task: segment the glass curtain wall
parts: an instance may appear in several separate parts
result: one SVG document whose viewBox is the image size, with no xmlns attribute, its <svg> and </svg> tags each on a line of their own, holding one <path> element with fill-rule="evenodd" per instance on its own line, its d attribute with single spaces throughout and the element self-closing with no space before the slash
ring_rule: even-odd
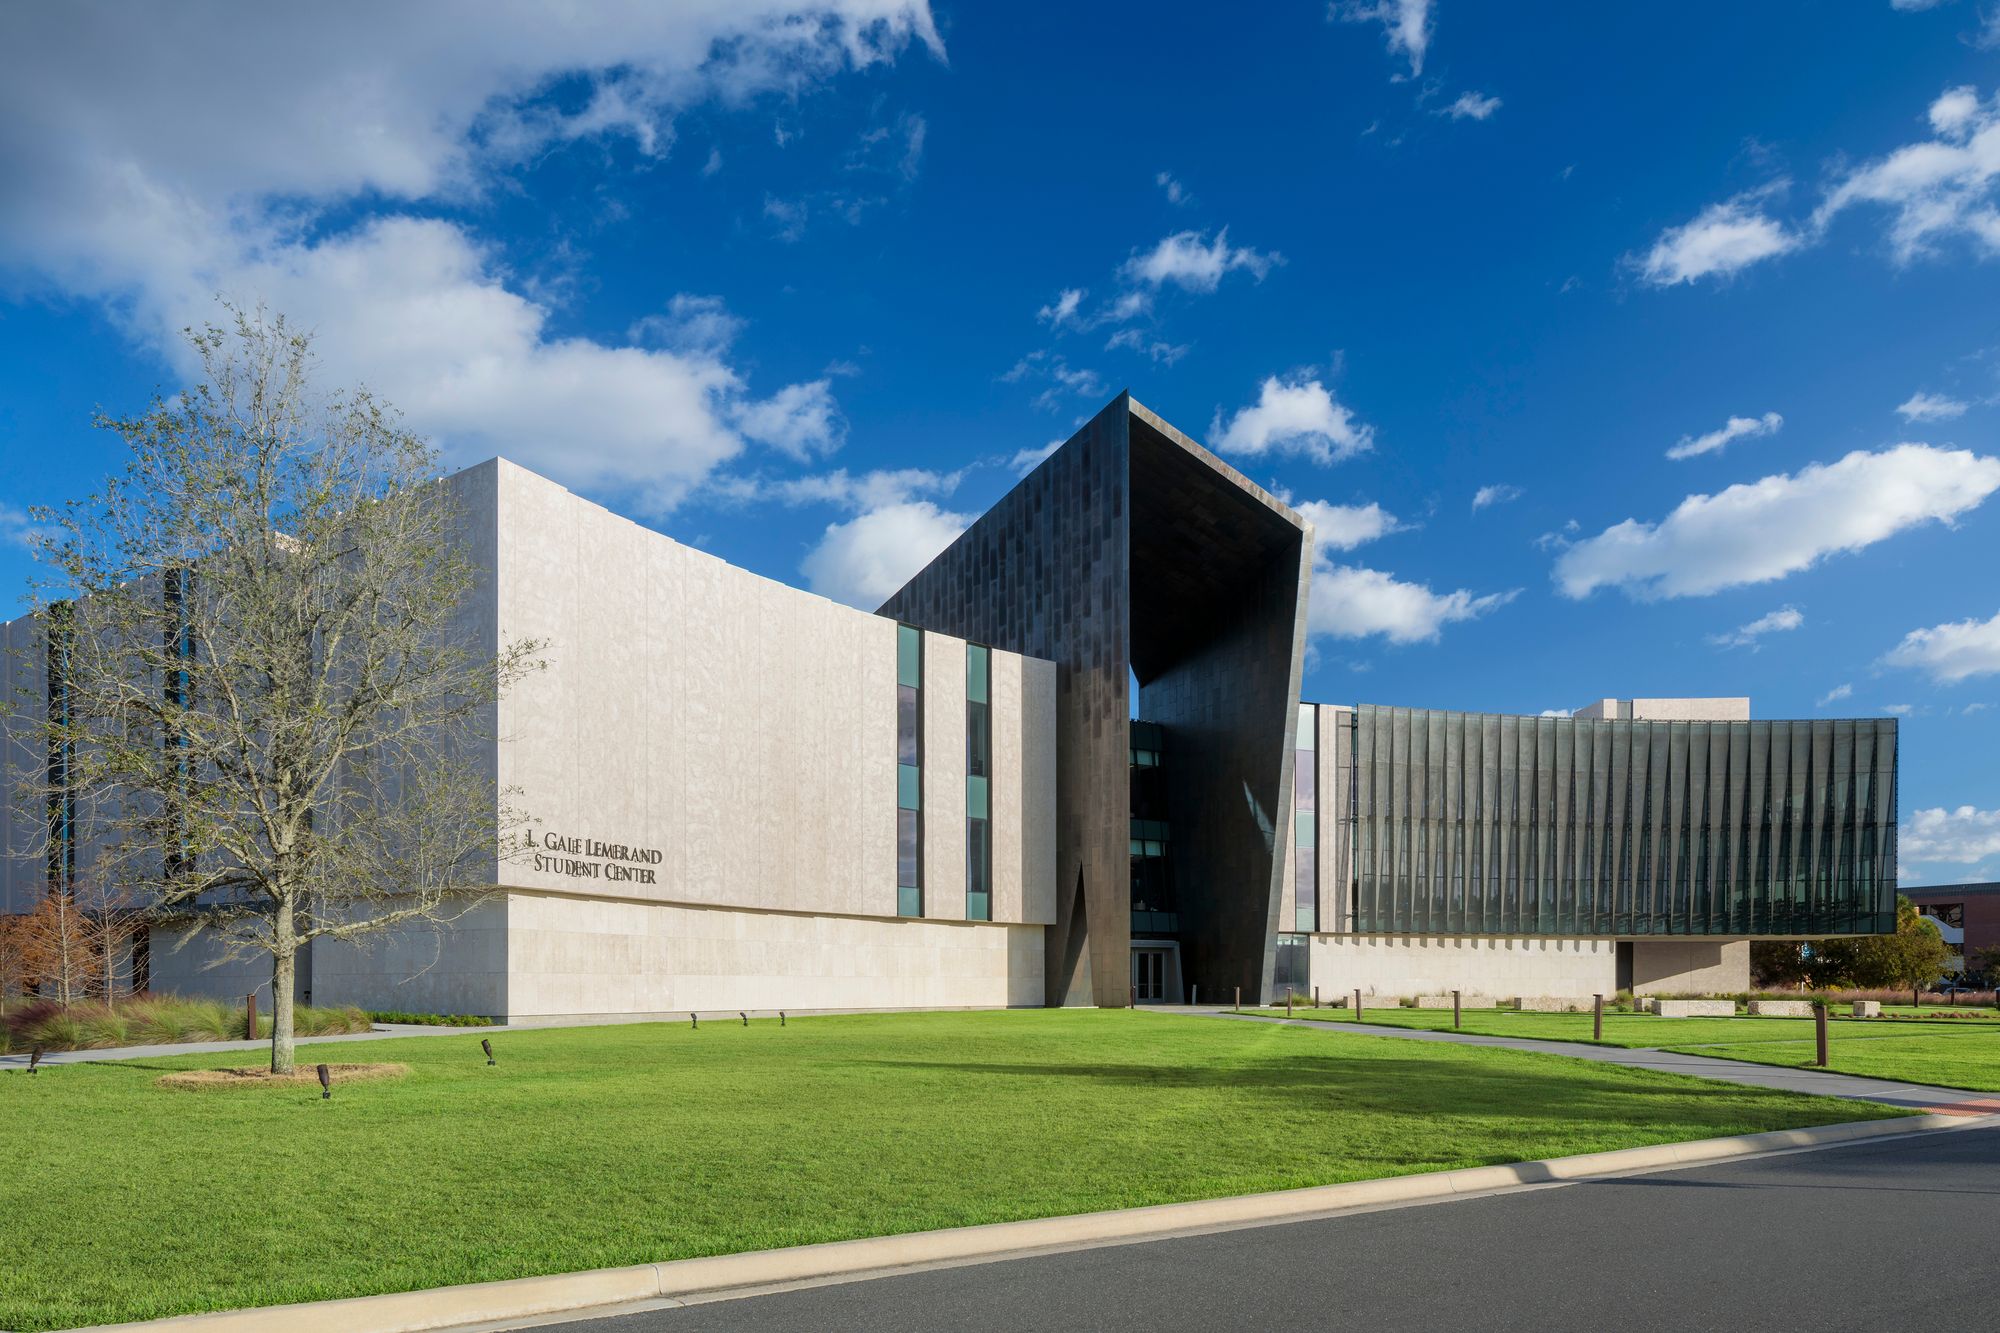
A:
<svg viewBox="0 0 2000 1333">
<path fill-rule="evenodd" d="M 1399 933 L 1581 935 L 1821 935 L 1888 932 L 1894 929 L 1897 727 L 1893 719 L 1737 722 L 1585 720 L 1468 714 L 1363 706 L 1356 725 L 1355 909 L 1357 930 Z"/>
</svg>

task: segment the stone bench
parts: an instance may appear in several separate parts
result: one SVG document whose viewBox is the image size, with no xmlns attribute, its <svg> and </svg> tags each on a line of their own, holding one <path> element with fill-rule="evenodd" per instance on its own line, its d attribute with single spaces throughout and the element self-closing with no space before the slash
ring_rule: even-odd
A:
<svg viewBox="0 0 2000 1333">
<path fill-rule="evenodd" d="M 1450 1009 L 1453 1005 L 1453 999 L 1450 994 L 1440 995 L 1418 996 L 1415 1000 L 1415 1007 L 1419 1009 Z M 1460 999 L 1460 1008 L 1465 1009 L 1496 1009 L 1498 1001 L 1493 997 L 1466 995 Z"/>
<path fill-rule="evenodd" d="M 1550 1013 L 1573 1013 L 1592 1012 L 1594 1005 L 1594 997 L 1534 996 L 1521 996 L 1514 999 L 1515 1008 L 1523 1012 Z"/>
<path fill-rule="evenodd" d="M 1797 1018 L 1809 1018 L 1813 1016 L 1815 1007 L 1811 1002 L 1803 1000 L 1752 1000 L 1746 1005 L 1749 1015 Z"/>
<path fill-rule="evenodd" d="M 1853 1001 L 1852 1012 L 1854 1018 L 1881 1018 L 1881 1004 L 1877 1001 L 1867 1000 Z"/>
<path fill-rule="evenodd" d="M 1651 1011 L 1663 1017 L 1675 1018 L 1688 1017 L 1733 1017 L 1736 1011 L 1735 1002 L 1728 1000 L 1678 1000 L 1660 999 L 1653 1002 Z"/>
</svg>

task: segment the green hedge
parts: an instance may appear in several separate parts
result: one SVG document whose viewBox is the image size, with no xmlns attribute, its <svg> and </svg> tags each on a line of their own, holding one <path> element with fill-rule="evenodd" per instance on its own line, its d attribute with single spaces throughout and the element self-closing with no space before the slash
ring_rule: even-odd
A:
<svg viewBox="0 0 2000 1333">
<path fill-rule="evenodd" d="M 400 1012 L 402 1011 L 370 1011 L 368 1017 L 376 1023 L 390 1024 L 468 1027 L 491 1026 L 494 1020 L 481 1016 L 460 1014 L 456 1015 Z"/>
</svg>

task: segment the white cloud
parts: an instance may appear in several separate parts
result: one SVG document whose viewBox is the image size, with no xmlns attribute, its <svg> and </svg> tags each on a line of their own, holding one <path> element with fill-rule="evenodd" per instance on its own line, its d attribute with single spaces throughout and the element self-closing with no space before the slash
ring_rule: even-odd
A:
<svg viewBox="0 0 2000 1333">
<path fill-rule="evenodd" d="M 1176 206 L 1185 206 L 1194 203 L 1192 196 L 1181 183 L 1168 172 L 1162 171 L 1157 174 L 1156 183 L 1164 192 L 1169 202 Z"/>
<path fill-rule="evenodd" d="M 817 546 L 806 557 L 800 567 L 811 591 L 870 611 L 880 606 L 970 525 L 972 515 L 945 511 L 929 501 L 914 500 L 870 510 L 850 520 L 829 525 Z"/>
<path fill-rule="evenodd" d="M 1801 239 L 1764 213 L 1756 197 L 1746 196 L 1710 206 L 1688 223 L 1666 230 L 1639 264 L 1640 276 L 1649 283 L 1661 286 L 1689 283 L 1710 275 L 1726 277 L 1756 262 L 1792 251 L 1802 244 Z"/>
<path fill-rule="evenodd" d="M 1499 483 L 1480 487 L 1475 493 L 1471 506 L 1474 511 L 1500 504 L 1507 503 L 1519 498 L 1524 492 L 1520 487 L 1511 484 Z"/>
<path fill-rule="evenodd" d="M 1212 447 L 1225 452 L 1247 455 L 1271 453 L 1303 455 L 1326 464 L 1372 448 L 1373 429 L 1355 420 L 1350 410 L 1336 401 L 1319 379 L 1300 376 L 1287 379 L 1271 376 L 1262 381 L 1258 402 L 1240 409 L 1225 423 L 1219 407 L 1208 430 Z"/>
<path fill-rule="evenodd" d="M 1982 103 L 1974 87 L 1962 86 L 1948 90 L 1931 104 L 1928 118 L 1935 137 L 1899 148 L 1878 160 L 1857 168 L 1830 191 L 1814 215 L 1814 224 L 1822 229 L 1839 213 L 1858 204 L 1875 204 L 1891 210 L 1889 237 L 1893 255 L 1902 263 L 1929 252 L 1940 238 L 1962 234 L 1987 254 L 2000 253 L 2000 212 L 1995 208 L 1994 185 L 2000 174 L 2000 96 Z"/>
<path fill-rule="evenodd" d="M 1906 421 L 1933 421 L 1954 419 L 1961 416 L 1968 410 L 1969 403 L 1943 396 L 1920 391 L 1914 394 L 1895 409 Z"/>
<path fill-rule="evenodd" d="M 1036 314 L 1038 322 L 1046 323 L 1053 329 L 1060 329 L 1064 324 L 1075 322 L 1082 299 L 1088 293 L 1082 288 L 1064 288 L 1053 302 L 1043 305 Z"/>
<path fill-rule="evenodd" d="M 1062 439 L 1053 439 L 1042 447 L 1017 451 L 1009 461 L 1009 465 L 1017 475 L 1024 476 L 1042 463 L 1066 442 Z"/>
<path fill-rule="evenodd" d="M 1424 584 L 1402 581 L 1381 570 L 1329 563 L 1315 563 L 1308 606 L 1308 629 L 1311 634 L 1353 639 L 1379 635 L 1396 644 L 1435 641 L 1446 624 L 1473 619 L 1512 601 L 1517 591 L 1480 596 L 1462 589 L 1440 595 Z"/>
<path fill-rule="evenodd" d="M 1536 715 L 1543 718 L 1565 719 L 1574 717 L 1574 709 L 1556 708 L 1558 709 L 1543 709 Z"/>
<path fill-rule="evenodd" d="M 1044 387 L 1034 400 L 1036 406 L 1056 411 L 1066 398 L 1072 396 L 1094 399 L 1104 394 L 1103 382 L 1094 370 L 1071 367 L 1065 358 L 1046 349 L 1041 349 L 1024 356 L 999 379 L 1005 383 L 1041 383 Z"/>
<path fill-rule="evenodd" d="M 1971 863 L 2000 853 L 2000 810 L 1981 811 L 1970 804 L 1949 811 L 1941 807 L 1913 811 L 1899 831 L 1898 856 L 1911 862 Z"/>
<path fill-rule="evenodd" d="M 1749 647 L 1755 650 L 1763 636 L 1772 633 L 1796 630 L 1804 624 L 1803 614 L 1794 607 L 1786 606 L 1757 618 L 1729 632 L 1709 636 L 1708 642 L 1719 647 Z"/>
<path fill-rule="evenodd" d="M 1685 437 L 1666 451 L 1666 457 L 1677 461 L 1719 451 L 1735 440 L 1745 438 L 1755 438 L 1776 433 L 1783 425 L 1783 417 L 1775 412 L 1767 412 L 1760 417 L 1730 416 L 1724 426 L 1697 437 Z"/>
<path fill-rule="evenodd" d="M 1128 280 L 1155 288 L 1171 283 L 1191 292 L 1213 292 L 1227 273 L 1239 269 L 1248 271 L 1260 282 L 1272 266 L 1284 264 L 1283 257 L 1275 252 L 1262 253 L 1247 247 L 1232 247 L 1227 243 L 1228 229 L 1224 226 L 1209 243 L 1205 231 L 1186 230 L 1165 237 L 1148 252 L 1134 254 L 1121 271 Z"/>
<path fill-rule="evenodd" d="M 929 469 L 872 470 L 857 476 L 842 468 L 830 473 L 763 482 L 739 483 L 734 492 L 735 498 L 778 500 L 790 504 L 824 503 L 857 512 L 900 504 L 919 497 L 949 495 L 965 476 L 963 470 L 943 474 Z"/>
<path fill-rule="evenodd" d="M 1891 9 L 1904 12 L 1919 12 L 1936 7 L 1947 0 L 1890 0 Z"/>
<path fill-rule="evenodd" d="M 2000 613 L 1983 622 L 1970 619 L 1910 631 L 1883 660 L 1890 665 L 1924 670 L 1939 682 L 1953 683 L 1978 675 L 2000 673 Z"/>
<path fill-rule="evenodd" d="M 1125 348 L 1144 354 L 1157 364 L 1172 365 L 1191 350 L 1191 344 L 1172 344 L 1147 334 L 1136 328 L 1129 327 L 1118 331 L 1105 343 L 1106 350 Z"/>
<path fill-rule="evenodd" d="M 1463 93 L 1453 102 L 1436 113 L 1456 120 L 1469 119 L 1483 121 L 1489 118 L 1503 103 L 1498 97 L 1485 96 L 1473 91 Z"/>
<path fill-rule="evenodd" d="M 214 293 L 269 306 L 311 330 L 329 383 L 367 383 L 461 461 L 498 451 L 574 485 L 618 487 L 664 509 L 761 434 L 782 449 L 815 450 L 837 437 L 836 415 L 819 385 L 793 385 L 759 398 L 716 346 L 648 347 L 560 335 L 541 289 L 519 282 L 466 224 L 434 215 L 497 188 L 510 169 L 570 141 L 619 139 L 654 159 L 673 151 L 677 113 L 700 104 L 741 105 L 895 59 L 914 43 L 943 50 L 922 0 L 821 0 L 808 8 L 765 0 L 609 5 L 557 12 L 523 2 L 441 3 L 380 8 L 363 23 L 342 7 L 135 9 L 109 4 L 0 8 L 0 248 L 32 286 L 101 304 L 133 337 L 189 370 L 176 331 L 215 318 Z M 559 82 L 584 92 L 567 110 L 544 95 Z M 357 202 L 375 214 L 348 222 Z"/>
<path fill-rule="evenodd" d="M 1908 717 L 1917 711 L 1915 705 L 1907 703 L 1894 703 L 1881 706 L 1883 712 L 1900 717 Z"/>
<path fill-rule="evenodd" d="M 1948 88 L 1931 103 L 1926 118 L 1932 134 L 1837 175 L 1808 219 L 1792 229 L 1763 212 L 1763 197 L 1783 188 L 1785 182 L 1711 207 L 1686 226 L 1667 231 L 1639 267 L 1646 280 L 1663 286 L 1713 274 L 1725 276 L 1757 262 L 1823 240 L 1839 215 L 1868 204 L 1886 210 L 1889 250 L 1899 264 L 1932 254 L 1945 239 L 1965 239 L 1982 256 L 2000 256 L 2000 95 L 1982 100 L 1976 86 Z M 1994 31 L 2000 34 L 2000 10 L 1996 10 Z"/>
<path fill-rule="evenodd" d="M 1823 695 L 1819 697 L 1815 704 L 1820 707 L 1825 707 L 1837 702 L 1851 697 L 1853 693 L 1852 683 L 1844 683 L 1833 688 Z"/>
<path fill-rule="evenodd" d="M 1329 7 L 1329 20 L 1350 22 L 1374 22 L 1382 24 L 1390 53 L 1408 57 L 1411 77 L 1420 76 L 1432 34 L 1431 13 L 1433 0 L 1333 0 Z"/>
<path fill-rule="evenodd" d="M 1975 702 L 1963 706 L 1959 711 L 1964 715 L 1973 715 L 1991 710 L 1994 705 L 1988 702 Z"/>
<path fill-rule="evenodd" d="M 1394 516 L 1374 502 L 1362 506 L 1338 505 L 1323 501 L 1306 501 L 1292 506 L 1314 524 L 1315 549 L 1318 554 L 1334 550 L 1345 551 L 1400 530 L 1401 526 Z"/>
<path fill-rule="evenodd" d="M 1777 474 L 1727 488 L 1716 495 L 1692 494 L 1658 524 L 1629 519 L 1566 548 L 1556 562 L 1555 577 L 1564 595 L 1579 599 L 1599 587 L 1617 586 L 1640 598 L 1701 595 L 1729 587 L 1770 581 L 1805 568 L 1832 553 L 1862 549 L 1919 523 L 1948 520 L 1977 506 L 2000 485 L 2000 459 L 1906 442 L 1876 453 L 1854 451 L 1833 464 L 1812 464 L 1793 475 Z"/>
</svg>

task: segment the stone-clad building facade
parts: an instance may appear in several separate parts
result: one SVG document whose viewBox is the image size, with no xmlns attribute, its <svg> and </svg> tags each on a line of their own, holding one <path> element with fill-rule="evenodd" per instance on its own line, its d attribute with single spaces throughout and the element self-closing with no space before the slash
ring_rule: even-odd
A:
<svg viewBox="0 0 2000 1333">
<path fill-rule="evenodd" d="M 396 933 L 363 946 L 316 943 L 298 982 L 310 1001 L 527 1019 L 726 1010 L 1098 1004 L 1274 997 L 1293 990 L 1558 995 L 1744 988 L 1750 937 L 1878 932 L 1894 926 L 1895 720 L 1752 722 L 1747 700 L 1603 700 L 1560 720 L 1300 702 L 1312 543 L 1306 520 L 1143 407 L 1121 395 L 872 615 L 736 569 L 496 459 L 450 478 L 484 582 L 465 625 L 484 642 L 545 639 L 548 665 L 500 705 L 487 755 L 495 785 L 533 820 L 534 852 L 494 863 L 492 898 L 446 927 Z M 0 829 L 0 911 L 26 911 L 88 851 L 88 830 L 63 826 L 56 856 L 44 852 L 59 813 L 10 795 Z M 236 995 L 270 983 L 253 965 L 212 966 L 202 944 L 155 933 L 149 963 L 154 988 Z M 0 686 L 59 702 L 40 623 L 1 625 Z M 55 762 L 10 735 L 6 760 L 17 773 Z"/>
</svg>

